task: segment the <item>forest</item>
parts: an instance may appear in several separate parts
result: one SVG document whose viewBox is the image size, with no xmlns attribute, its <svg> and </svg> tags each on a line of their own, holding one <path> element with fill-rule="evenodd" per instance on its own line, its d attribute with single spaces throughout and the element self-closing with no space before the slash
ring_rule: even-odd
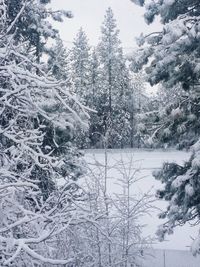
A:
<svg viewBox="0 0 200 267">
<path fill-rule="evenodd" d="M 111 7 L 106 9 L 100 30 L 98 45 L 91 45 L 87 34 L 81 26 L 71 45 L 67 46 L 54 24 L 74 19 L 71 11 L 51 9 L 51 0 L 0 0 L 0 266 L 22 267 L 146 267 L 140 261 L 154 244 L 165 240 L 167 236 L 175 233 L 177 227 L 189 224 L 193 227 L 198 227 L 200 222 L 200 67 L 200 6 L 198 0 L 127 0 L 134 6 L 140 6 L 144 11 L 143 19 L 148 26 L 158 19 L 162 30 L 138 36 L 136 48 L 128 54 L 124 49 L 114 12 Z M 160 223 L 155 234 L 146 233 L 148 216 L 153 216 L 156 209 Z M 200 253 L 200 234 L 197 234 L 190 243 L 191 254 L 195 256 Z M 148 178 L 145 173 L 146 169 L 150 170 L 147 176 L 153 175 L 152 187 L 156 184 L 156 189 L 138 190 L 138 182 L 145 188 Z M 140 152 L 148 154 L 146 159 L 149 164 L 142 167 Z M 158 213 L 157 202 L 166 204 Z M 147 89 L 151 86 L 155 92 L 151 94 Z M 161 153 L 152 160 L 155 151 Z M 177 151 L 174 159 L 170 151 Z M 169 152 L 167 160 L 164 155 L 165 151 Z M 111 160 L 111 153 L 118 155 Z"/>
</svg>

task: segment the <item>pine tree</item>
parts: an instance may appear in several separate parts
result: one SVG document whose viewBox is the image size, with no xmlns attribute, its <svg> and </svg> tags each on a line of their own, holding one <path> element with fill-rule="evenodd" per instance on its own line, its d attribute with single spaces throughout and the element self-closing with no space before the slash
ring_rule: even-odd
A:
<svg viewBox="0 0 200 267">
<path fill-rule="evenodd" d="M 151 84 L 156 84 L 161 82 L 166 89 L 179 85 L 179 92 L 183 92 L 174 102 L 167 115 L 167 125 L 161 125 L 163 130 L 168 132 L 170 137 L 186 146 L 190 145 L 194 153 L 190 160 L 183 167 L 173 163 L 164 165 L 163 169 L 154 175 L 165 184 L 164 189 L 158 192 L 158 196 L 162 199 L 169 201 L 168 209 L 160 216 L 169 220 L 159 229 L 159 234 L 163 239 L 165 234 L 173 232 L 174 228 L 178 225 L 184 224 L 188 221 L 199 221 L 199 195 L 198 191 L 199 185 L 199 110 L 199 77 L 199 60 L 200 56 L 199 43 L 199 26 L 200 22 L 199 17 L 200 10 L 198 1 L 185 1 L 151 1 L 146 7 L 146 11 L 145 18 L 147 23 L 151 23 L 155 17 L 159 15 L 164 26 L 162 31 L 158 33 L 153 33 L 147 36 L 141 35 L 139 42 L 141 46 L 145 42 L 149 45 L 140 50 L 138 55 L 135 55 L 134 66 L 139 67 L 149 62 L 149 64 L 146 68 L 148 79 Z M 194 254 L 199 252 L 199 236 L 193 248 Z M 144 5 L 146 1 L 140 1 L 140 5 Z M 150 61 L 151 55 L 155 59 Z"/>
<path fill-rule="evenodd" d="M 90 79 L 90 48 L 89 46 L 87 37 L 85 33 L 81 27 L 75 39 L 74 40 L 70 55 L 71 64 L 71 71 L 70 78 L 72 90 L 76 95 L 77 98 L 86 106 L 90 107 L 91 102 L 90 100 L 91 96 Z M 88 129 L 89 128 L 85 129 L 79 127 L 77 131 L 77 136 L 76 134 L 75 142 L 79 148 L 84 148 L 88 147 L 90 142 L 89 139 L 89 134 Z"/>
<path fill-rule="evenodd" d="M 101 110 L 101 81 L 102 83 L 101 77 L 100 64 L 98 54 L 95 48 L 94 48 L 92 52 L 90 60 L 89 75 L 89 85 L 90 95 L 88 99 L 88 103 L 89 107 L 93 109 L 96 112 L 91 112 L 90 115 L 89 139 L 90 144 L 89 142 L 90 147 L 102 147 L 102 144 L 99 143 L 99 138 L 100 138 L 99 134 L 101 133 L 101 127 L 99 123 L 99 110 Z"/>
<path fill-rule="evenodd" d="M 112 9 L 110 7 L 106 12 L 103 24 L 101 29 L 102 33 L 101 40 L 98 47 L 98 52 L 100 61 L 101 69 L 101 78 L 100 105 L 101 109 L 98 109 L 98 115 L 100 119 L 99 124 L 101 127 L 100 134 L 105 136 L 106 132 L 109 132 L 108 138 L 108 142 L 110 147 L 118 147 L 123 146 L 122 140 L 127 134 L 121 133 L 120 129 L 128 129 L 128 120 L 125 108 L 125 98 L 127 93 L 128 87 L 128 73 L 122 51 L 121 44 L 119 37 L 119 31 L 117 28 Z"/>
<path fill-rule="evenodd" d="M 70 55 L 70 51 L 66 51 L 68 50 L 65 48 L 61 39 L 56 39 L 56 44 L 52 47 L 49 50 L 48 69 L 49 73 L 50 74 L 56 78 L 56 79 L 66 81 L 71 88 L 70 73 L 70 59 L 69 61 Z"/>
<path fill-rule="evenodd" d="M 7 0 L 7 22 L 10 28 L 10 32 L 14 34 L 13 38 L 15 39 L 16 43 L 23 41 L 25 45 L 26 49 L 25 53 L 29 53 L 33 52 L 37 59 L 37 62 L 39 62 L 43 53 L 49 53 L 46 45 L 48 39 L 58 39 L 59 35 L 58 31 L 54 29 L 48 20 L 50 18 L 56 21 L 63 21 L 63 17 L 71 18 L 72 16 L 71 12 L 60 10 L 54 11 L 46 7 L 52 0 L 38 0 L 40 1 L 32 0 Z"/>
<path fill-rule="evenodd" d="M 74 91 L 77 95 L 83 102 L 83 103 L 87 105 L 89 93 L 89 87 L 88 89 L 89 79 L 90 49 L 88 42 L 87 36 L 86 35 L 82 28 L 81 28 L 78 33 L 73 43 L 73 47 L 71 51 L 71 55 L 72 79 Z"/>
<path fill-rule="evenodd" d="M 142 73 L 136 74 L 131 73 L 130 82 L 130 88 L 128 92 L 128 99 L 127 97 L 128 108 L 127 110 L 129 114 L 130 120 L 130 146 L 131 148 L 135 147 L 139 148 L 143 146 L 146 146 L 145 141 L 144 134 L 144 130 L 145 130 L 142 118 L 143 118 L 145 113 L 148 111 L 147 104 L 149 100 L 145 93 L 145 89 L 144 80 Z"/>
</svg>

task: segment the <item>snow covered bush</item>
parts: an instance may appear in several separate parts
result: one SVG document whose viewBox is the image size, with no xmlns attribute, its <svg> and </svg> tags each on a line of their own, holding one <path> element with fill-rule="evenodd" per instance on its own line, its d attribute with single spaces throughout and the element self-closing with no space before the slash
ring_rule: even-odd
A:
<svg viewBox="0 0 200 267">
<path fill-rule="evenodd" d="M 105 146 L 104 154 L 94 155 L 91 159 L 91 154 L 89 154 L 88 172 L 86 179 L 86 190 L 90 193 L 89 204 L 92 214 L 95 214 L 94 218 L 97 218 L 96 222 L 91 225 L 90 229 L 86 228 L 85 235 L 86 244 L 92 258 L 93 266 L 103 266 L 107 267 L 114 266 L 126 267 L 133 266 L 139 266 L 138 260 L 142 255 L 142 251 L 146 248 L 150 246 L 152 241 L 151 237 L 146 237 L 143 232 L 145 226 L 142 224 L 143 218 L 154 209 L 153 201 L 153 197 L 150 192 L 145 194 L 137 192 L 137 182 L 141 180 L 140 174 L 140 170 L 136 168 L 136 163 L 133 155 L 119 155 L 119 158 L 113 160 L 113 155 L 107 151 Z M 111 189 L 111 184 L 116 186 Z"/>
</svg>

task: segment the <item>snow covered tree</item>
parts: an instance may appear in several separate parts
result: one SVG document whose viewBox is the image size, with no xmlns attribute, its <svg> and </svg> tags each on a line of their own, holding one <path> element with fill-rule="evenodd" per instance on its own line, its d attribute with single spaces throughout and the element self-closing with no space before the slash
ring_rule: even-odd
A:
<svg viewBox="0 0 200 267">
<path fill-rule="evenodd" d="M 66 51 L 68 50 L 65 48 L 61 39 L 57 39 L 56 42 L 56 44 L 49 49 L 48 69 L 49 73 L 57 79 L 66 81 L 66 84 L 67 82 L 69 86 L 71 86 L 70 75 L 70 58 L 69 60 L 70 55 L 70 51 Z"/>
<path fill-rule="evenodd" d="M 188 103 L 187 101 L 189 94 L 183 90 L 180 86 L 176 86 L 172 88 L 167 89 L 161 86 L 158 90 L 157 94 L 150 100 L 151 106 L 148 112 L 144 113 L 141 118 L 142 122 L 145 126 L 145 129 L 144 133 L 147 138 L 146 143 L 153 147 L 175 147 L 178 149 L 188 148 L 198 140 L 198 133 L 193 131 L 192 127 L 192 123 L 195 123 L 195 118 L 192 114 L 194 111 L 194 106 L 188 109 Z"/>
<path fill-rule="evenodd" d="M 147 64 L 145 69 L 147 74 L 148 80 L 153 85 L 161 82 L 166 89 L 171 87 L 178 86 L 183 92 L 174 102 L 167 115 L 168 119 L 167 124 L 162 126 L 163 131 L 166 131 L 170 138 L 175 138 L 180 144 L 180 139 L 183 137 L 182 143 L 192 146 L 194 153 L 190 160 L 183 167 L 176 164 L 165 164 L 162 170 L 154 176 L 160 179 L 165 185 L 164 189 L 157 192 L 160 198 L 169 201 L 169 205 L 166 211 L 160 216 L 168 220 L 159 231 L 161 238 L 164 238 L 165 233 L 171 233 L 177 225 L 181 225 L 189 221 L 194 220 L 199 221 L 199 195 L 198 191 L 199 185 L 199 171 L 200 167 L 199 162 L 200 155 L 199 154 L 199 102 L 200 98 L 199 89 L 199 78 L 200 80 L 199 63 L 200 54 L 199 45 L 200 37 L 199 32 L 200 22 L 199 15 L 200 11 L 199 2 L 194 0 L 190 1 L 163 1 L 151 1 L 147 5 L 145 1 L 136 1 L 132 1 L 142 5 L 146 4 L 146 11 L 145 18 L 147 23 L 151 23 L 156 16 L 160 16 L 164 26 L 162 31 L 145 36 L 141 35 L 138 41 L 140 45 L 147 44 L 135 56 L 133 66 L 137 69 Z M 194 254 L 199 252 L 199 236 L 193 248 Z M 172 122 L 169 121 L 172 116 Z"/>
<path fill-rule="evenodd" d="M 99 144 L 99 133 L 101 133 L 99 122 L 99 116 L 98 112 L 101 108 L 101 81 L 102 83 L 101 77 L 100 64 L 98 54 L 96 50 L 96 48 L 94 48 L 91 55 L 90 59 L 89 74 L 89 84 L 90 96 L 88 99 L 88 103 L 89 107 L 93 109 L 96 112 L 91 112 L 90 114 L 90 118 L 89 137 L 90 147 L 103 147 L 102 140 L 101 140 Z"/>
<path fill-rule="evenodd" d="M 72 74 L 73 89 L 74 91 L 77 95 L 83 102 L 83 103 L 87 105 L 87 99 L 89 96 L 89 90 L 88 86 L 89 82 L 89 68 L 90 62 L 89 64 L 90 56 L 90 48 L 89 46 L 87 37 L 85 33 L 81 27 L 73 43 L 73 47 L 71 51 L 71 58 Z"/>
<path fill-rule="evenodd" d="M 7 1 L 6 4 L 6 25 L 9 33 L 13 33 L 12 38 L 14 45 L 20 45 L 21 47 L 20 53 L 22 53 L 30 59 L 31 61 L 39 63 L 43 53 L 48 52 L 50 57 L 49 62 L 49 66 L 52 62 L 53 58 L 52 50 L 51 48 L 47 50 L 46 43 L 49 38 L 55 39 L 60 46 L 59 34 L 48 21 L 49 17 L 62 22 L 62 16 L 66 16 L 70 17 L 70 12 L 58 11 L 53 11 L 45 6 L 51 1 L 37 1 L 33 0 L 23 1 L 24 0 L 15 2 Z M 70 156 L 73 154 L 78 156 L 78 152 L 71 146 L 70 142 L 72 139 L 72 134 L 67 133 L 58 129 L 55 130 L 49 122 L 43 120 L 43 124 L 47 123 L 48 130 L 45 139 L 44 143 L 48 146 L 51 141 L 53 136 L 56 136 L 54 144 L 55 148 L 54 153 L 58 155 L 59 153 L 63 154 L 65 149 Z M 38 167 L 35 171 L 35 176 L 40 178 L 41 182 L 40 187 L 41 185 L 45 198 L 54 188 L 54 183 L 48 179 L 49 176 Z M 52 106 L 52 110 L 50 111 L 48 106 L 48 112 L 54 112 L 56 107 L 56 112 L 58 112 L 58 106 Z M 73 168 L 73 163 L 68 161 L 66 156 L 66 160 L 68 167 Z M 38 72 L 37 74 L 42 76 L 41 71 L 41 66 L 38 66 Z M 65 77 L 58 77 L 58 72 L 56 79 L 65 79 Z M 54 73 L 49 73 L 55 77 L 55 65 L 54 64 Z M 64 75 L 65 69 L 62 70 L 62 75 Z M 43 65 L 43 69 L 47 67 Z"/>
<path fill-rule="evenodd" d="M 120 266 L 125 267 L 137 266 L 138 259 L 141 255 L 141 251 L 146 248 L 151 244 L 151 239 L 146 237 L 142 236 L 142 231 L 144 227 L 140 222 L 140 219 L 153 209 L 152 201 L 153 202 L 152 197 L 150 193 L 142 194 L 137 194 L 135 189 L 133 188 L 137 187 L 137 182 L 141 179 L 139 174 L 140 170 L 135 167 L 134 158 L 135 157 L 131 156 L 127 166 L 123 158 L 117 163 L 116 168 L 119 174 L 119 179 L 118 177 L 117 183 L 120 188 L 120 193 L 115 193 L 115 197 L 113 199 L 113 203 L 116 210 L 115 214 L 116 218 L 115 224 L 117 225 L 116 244 L 116 249 L 117 261 L 120 262 Z"/>
<path fill-rule="evenodd" d="M 105 178 L 104 174 L 106 173 L 104 169 L 98 165 L 99 163 L 95 158 L 95 168 L 91 168 L 89 163 L 87 167 L 86 186 L 85 187 L 88 192 L 89 197 L 88 201 L 90 208 L 91 213 L 96 215 L 94 216 L 98 218 L 95 225 L 94 223 L 88 230 L 88 226 L 86 233 L 87 247 L 89 251 L 92 256 L 94 265 L 99 267 L 108 266 L 108 243 L 112 240 L 109 240 L 107 229 L 107 223 L 109 219 L 106 213 L 105 209 L 104 194 Z M 107 168 L 107 166 L 104 167 Z"/>
<path fill-rule="evenodd" d="M 85 240 L 89 240 L 87 246 L 93 259 L 94 266 L 103 267 L 103 266 L 108 267 L 113 266 L 126 267 L 137 266 L 138 260 L 141 255 L 141 250 L 149 246 L 151 242 L 150 238 L 143 236 L 143 226 L 140 219 L 152 210 L 152 196 L 149 194 L 137 194 L 135 189 L 137 186 L 137 181 L 141 179 L 139 174 L 139 170 L 135 168 L 134 159 L 132 155 L 129 162 L 122 157 L 121 160 L 117 160 L 115 164 L 111 167 L 109 164 L 109 153 L 105 147 L 104 154 L 104 162 L 100 161 L 99 162 L 95 156 L 92 160 L 92 169 L 88 163 L 88 172 L 86 182 L 86 190 L 88 190 L 90 194 L 90 208 L 97 219 L 95 224 L 88 230 Z M 115 192 L 111 192 L 109 186 L 113 171 L 115 173 L 116 187 Z"/>
<path fill-rule="evenodd" d="M 23 41 L 26 48 L 26 53 L 34 52 L 38 62 L 39 62 L 43 52 L 48 52 L 46 45 L 46 43 L 49 38 L 54 39 L 58 38 L 59 34 L 57 30 L 55 30 L 48 20 L 50 18 L 56 21 L 63 21 L 63 17 L 72 18 L 72 13 L 68 11 L 59 10 L 55 11 L 50 8 L 47 8 L 47 4 L 49 4 L 52 0 L 38 0 L 40 1 L 32 0 L 9 0 L 6 2 L 7 14 L 7 22 L 9 26 L 11 31 L 14 35 L 13 37 L 17 43 Z M 21 12 L 21 14 L 18 13 Z"/>
<path fill-rule="evenodd" d="M 130 95 L 131 90 L 131 82 L 129 70 L 127 66 L 126 65 L 126 60 L 125 60 L 122 55 L 121 63 L 120 61 L 119 68 L 119 74 L 122 76 L 119 76 L 118 87 L 116 93 L 119 95 L 115 96 L 113 93 L 113 96 L 117 97 L 115 98 L 115 102 L 113 105 L 113 118 L 111 134 L 113 141 L 113 146 L 119 148 L 123 148 L 127 146 L 129 147 L 130 145 L 131 126 L 130 121 L 131 123 L 131 118 L 130 113 L 128 109 L 128 103 Z"/>
<path fill-rule="evenodd" d="M 174 114 L 179 108 L 179 118 L 173 123 L 168 123 L 167 135 L 175 137 L 177 140 L 182 139 L 181 142 L 187 146 L 195 143 L 198 138 L 199 118 L 198 108 L 196 104 L 199 100 L 198 91 L 199 74 L 198 69 L 199 64 L 198 31 L 198 21 L 197 16 L 198 10 L 198 6 L 195 1 L 184 1 L 180 3 L 180 1 L 152 1 L 146 5 L 146 12 L 145 17 L 148 23 L 151 23 L 157 14 L 161 14 L 161 21 L 164 25 L 163 29 L 160 33 L 155 33 L 145 36 L 141 35 L 137 42 L 141 45 L 146 44 L 133 58 L 133 68 L 140 68 L 149 62 L 145 68 L 148 81 L 153 85 L 162 82 L 162 86 L 166 88 L 169 92 L 175 91 L 177 87 L 180 88 L 178 100 L 174 99 L 171 107 L 169 107 L 168 112 Z M 161 127 L 163 130 L 165 127 Z"/>
<path fill-rule="evenodd" d="M 146 112 L 147 110 L 147 103 L 149 102 L 149 98 L 148 97 L 145 93 L 145 88 L 143 75 L 141 73 L 137 74 L 135 74 L 131 73 L 130 78 L 130 88 L 128 92 L 128 98 L 127 100 L 128 106 L 127 110 L 129 114 L 130 119 L 130 146 L 131 148 L 136 147 L 140 148 L 140 147 L 144 146 L 145 141 L 144 140 L 144 126 L 142 118 Z"/>
<path fill-rule="evenodd" d="M 90 48 L 89 46 L 87 37 L 85 33 L 81 27 L 75 39 L 74 40 L 70 55 L 71 67 L 70 76 L 72 91 L 75 93 L 79 100 L 87 106 L 91 105 L 91 101 L 90 100 L 92 92 L 89 84 L 90 82 Z M 83 148 L 88 147 L 89 143 L 89 134 L 88 129 L 79 129 L 78 133 L 76 137 L 76 143 L 79 148 Z"/>
<path fill-rule="evenodd" d="M 92 89 L 91 88 L 92 92 L 89 102 L 89 106 L 92 108 L 95 108 L 97 105 L 98 99 L 98 95 L 100 88 L 99 89 L 101 81 L 100 78 L 100 64 L 98 56 L 96 49 L 97 48 L 93 48 L 93 50 L 91 54 L 90 61 L 90 65 L 89 69 L 90 79 L 89 85 Z"/>
<path fill-rule="evenodd" d="M 120 132 L 120 130 L 125 130 L 129 131 L 127 115 L 125 108 L 125 99 L 127 94 L 128 84 L 128 70 L 127 70 L 119 38 L 119 31 L 117 28 L 112 9 L 110 7 L 106 12 L 103 24 L 101 29 L 102 33 L 101 39 L 98 48 L 98 52 L 100 61 L 101 69 L 101 78 L 100 105 L 97 111 L 99 117 L 100 133 L 105 136 L 105 132 L 109 132 L 109 147 L 118 147 L 123 146 L 122 139 L 129 134 Z"/>
<path fill-rule="evenodd" d="M 135 118 L 131 117 L 132 113 L 130 109 L 130 96 L 133 91 L 131 85 L 131 80 L 130 69 L 127 61 L 124 56 L 115 19 L 111 7 L 106 12 L 106 13 L 101 30 L 102 34 L 98 45 L 91 54 L 86 35 L 81 28 L 74 41 L 74 45 L 71 51 L 71 79 L 73 90 L 85 104 L 95 111 L 90 113 L 90 126 L 87 132 L 80 131 L 80 133 L 77 139 L 77 143 L 81 148 L 86 147 L 103 147 L 105 135 L 108 139 L 109 148 L 122 148 L 126 146 L 130 146 L 131 126 L 134 122 Z"/>
<path fill-rule="evenodd" d="M 0 6 L 0 104 L 1 108 L 0 119 L 0 153 L 1 157 L 0 170 L 1 174 L 0 189 L 0 266 L 36 266 L 66 265 L 75 262 L 76 255 L 70 258 L 63 254 L 63 260 L 55 255 L 56 243 L 59 236 L 61 237 L 70 223 L 77 223 L 78 218 L 85 217 L 82 209 L 77 209 L 74 203 L 77 198 L 81 198 L 82 194 L 76 181 L 80 173 L 80 164 L 74 155 L 78 152 L 73 152 L 73 147 L 68 143 L 69 137 L 73 132 L 76 123 L 84 124 L 83 118 L 87 117 L 85 109 L 69 92 L 66 83 L 49 77 L 32 57 L 24 56 L 24 40 L 16 44 L 12 30 L 20 17 L 24 14 L 25 10 L 23 4 L 10 26 L 7 22 L 7 2 L 3 1 Z M 54 182 L 60 179 L 65 180 L 66 184 L 62 188 Z M 49 185 L 53 181 L 53 187 L 48 193 Z M 73 108 L 69 105 L 73 101 Z"/>
</svg>

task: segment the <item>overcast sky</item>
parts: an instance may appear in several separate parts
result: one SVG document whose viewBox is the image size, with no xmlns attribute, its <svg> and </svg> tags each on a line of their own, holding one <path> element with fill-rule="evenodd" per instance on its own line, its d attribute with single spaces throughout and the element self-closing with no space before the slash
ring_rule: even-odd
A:
<svg viewBox="0 0 200 267">
<path fill-rule="evenodd" d="M 140 7 L 135 5 L 129 0 L 52 0 L 52 7 L 55 9 L 60 9 L 71 10 L 74 15 L 74 19 L 67 19 L 62 23 L 55 23 L 55 27 L 59 29 L 63 40 L 70 45 L 79 29 L 81 26 L 85 31 L 90 41 L 90 45 L 96 45 L 98 41 L 100 33 L 100 27 L 104 18 L 105 12 L 108 7 L 110 7 L 113 9 L 115 17 L 117 21 L 118 28 L 120 29 L 120 37 L 124 48 L 128 50 L 135 46 L 135 37 L 139 36 L 141 32 L 151 32 L 155 30 L 158 30 L 160 26 L 158 22 L 154 23 L 153 25 L 149 26 L 144 22 L 143 15 L 144 10 Z"/>
</svg>

